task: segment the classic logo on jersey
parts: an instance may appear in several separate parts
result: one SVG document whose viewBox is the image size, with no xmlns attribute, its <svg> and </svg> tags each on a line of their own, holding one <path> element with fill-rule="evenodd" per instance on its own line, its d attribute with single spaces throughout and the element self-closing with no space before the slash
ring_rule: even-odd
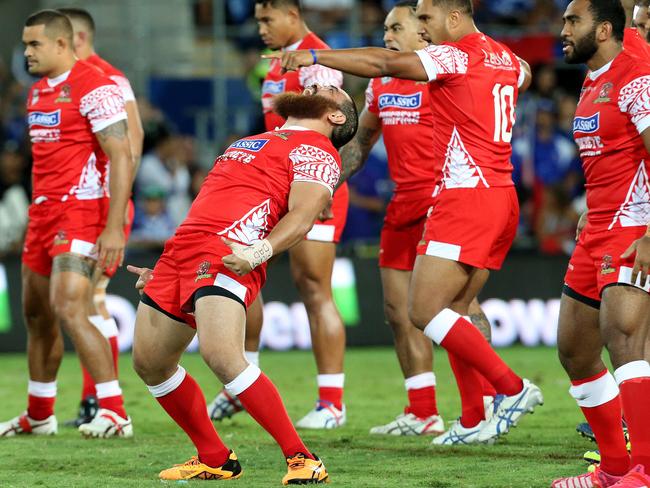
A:
<svg viewBox="0 0 650 488">
<path fill-rule="evenodd" d="M 33 112 L 29 113 L 28 119 L 28 123 L 30 127 L 36 125 L 46 127 L 55 127 L 60 125 L 61 119 L 61 109 L 51 112 Z"/>
<path fill-rule="evenodd" d="M 237 149 L 242 149 L 253 152 L 259 152 L 269 141 L 269 139 L 243 139 L 235 142 L 228 148 Z"/>
<path fill-rule="evenodd" d="M 589 117 L 575 117 L 573 124 L 573 133 L 579 132 L 588 134 L 597 132 L 600 128 L 599 124 L 600 120 L 600 114 L 599 112 Z"/>
<path fill-rule="evenodd" d="M 378 105 L 379 109 L 391 108 L 408 109 L 415 109 L 420 108 L 422 100 L 422 92 L 406 95 L 386 93 L 379 96 L 378 101 Z"/>
<path fill-rule="evenodd" d="M 599 93 L 599 97 L 595 99 L 593 103 L 596 104 L 602 103 L 606 103 L 611 101 L 611 98 L 609 96 L 610 93 L 613 88 L 613 83 L 609 82 L 606 82 L 602 87 Z"/>
<path fill-rule="evenodd" d="M 277 95 L 285 92 L 286 80 L 274 81 L 270 80 L 266 80 L 263 84 L 262 89 L 262 94 L 264 95 L 268 94 L 269 95 Z"/>
<path fill-rule="evenodd" d="M 61 90 L 58 97 L 55 99 L 55 103 L 70 103 L 71 101 L 71 88 L 69 84 L 64 84 L 61 88 Z"/>
<path fill-rule="evenodd" d="M 205 261 L 201 262 L 197 270 L 197 277 L 195 278 L 195 282 L 198 282 L 199 280 L 212 278 L 214 274 L 210 274 L 209 271 L 211 264 L 209 261 Z"/>
<path fill-rule="evenodd" d="M 615 268 L 612 265 L 612 261 L 613 259 L 611 255 L 605 255 L 602 260 L 601 267 L 601 275 L 606 275 L 615 272 Z"/>
<path fill-rule="evenodd" d="M 484 56 L 484 65 L 491 68 L 495 69 L 508 70 L 514 70 L 515 68 L 512 58 L 508 52 L 504 50 L 502 53 L 490 52 L 483 50 Z"/>
<path fill-rule="evenodd" d="M 270 212 L 270 198 L 263 202 L 252 209 L 226 229 L 218 233 L 218 235 L 224 235 L 229 238 L 244 244 L 250 245 L 264 238 L 268 223 L 268 216 Z"/>
</svg>

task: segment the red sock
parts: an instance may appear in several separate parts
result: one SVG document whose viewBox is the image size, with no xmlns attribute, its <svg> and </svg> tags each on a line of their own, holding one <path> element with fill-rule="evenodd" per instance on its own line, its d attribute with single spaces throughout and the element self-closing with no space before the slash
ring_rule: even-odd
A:
<svg viewBox="0 0 650 488">
<path fill-rule="evenodd" d="M 98 398 L 98 404 L 99 408 L 107 409 L 114 412 L 123 418 L 128 418 L 124 407 L 124 403 L 122 395 L 118 395 L 102 398 Z"/>
<path fill-rule="evenodd" d="M 428 324 L 424 331 L 425 335 L 438 343 L 448 351 L 474 368 L 481 374 L 493 385 L 497 392 L 510 396 L 522 392 L 523 382 L 496 353 L 481 333 L 475 326 L 458 314 L 446 308 Z"/>
<path fill-rule="evenodd" d="M 571 392 L 576 399 L 586 419 L 593 431 L 601 454 L 601 467 L 606 473 L 618 476 L 624 474 L 629 470 L 630 462 L 625 440 L 621 426 L 621 404 L 620 397 L 617 393 L 615 381 L 608 371 L 604 370 L 599 374 L 585 379 L 572 381 Z M 598 396 L 612 399 L 596 406 L 584 406 L 589 402 L 599 402 Z"/>
<path fill-rule="evenodd" d="M 227 462 L 229 455 L 229 450 L 223 443 L 216 431 L 208 415 L 206 402 L 200 387 L 190 375 L 186 373 L 184 379 L 176 389 L 156 399 L 168 414 L 185 432 L 190 438 L 196 447 L 200 461 L 212 467 L 219 467 Z"/>
<path fill-rule="evenodd" d="M 434 415 L 438 415 L 438 411 L 437 407 L 436 398 L 435 386 L 426 386 L 428 387 L 409 389 L 407 390 L 407 394 L 409 401 L 409 406 L 405 409 L 405 413 L 410 413 L 420 418 L 427 418 Z"/>
<path fill-rule="evenodd" d="M 467 428 L 474 427 L 480 422 L 485 419 L 485 408 L 483 400 L 483 388 L 481 376 L 475 369 L 452 353 L 448 353 L 449 361 L 456 380 L 461 400 L 462 410 L 460 421 L 462 426 Z"/>
<path fill-rule="evenodd" d="M 339 410 L 342 410 L 342 406 L 343 388 L 333 387 L 318 387 L 319 394 L 319 400 L 331 403 L 333 406 Z"/>
<path fill-rule="evenodd" d="M 486 397 L 494 397 L 498 394 L 497 393 L 495 389 L 491 383 L 482 375 L 479 374 L 481 380 L 483 396 Z"/>
<path fill-rule="evenodd" d="M 95 382 L 94 381 L 86 369 L 81 365 L 83 378 L 82 387 L 82 392 L 81 399 L 83 400 L 89 396 L 97 397 L 96 396 Z"/>
<path fill-rule="evenodd" d="M 650 405 L 650 377 L 638 377 L 624 381 L 619 385 L 621 397 L 632 448 L 632 466 L 639 464 L 643 465 L 646 473 L 650 473 L 650 422 L 648 418 L 648 409 Z M 620 425 L 620 417 L 618 421 Z"/>
<path fill-rule="evenodd" d="M 118 365 L 119 357 L 118 336 L 113 336 L 108 338 L 109 344 L 110 344 L 113 361 L 115 373 L 117 379 L 119 376 L 119 370 Z"/>
<path fill-rule="evenodd" d="M 29 394 L 28 397 L 28 404 L 27 413 L 29 417 L 35 420 L 43 420 L 54 414 L 54 405 L 56 397 L 40 397 Z"/>
<path fill-rule="evenodd" d="M 263 372 L 247 389 L 237 395 L 246 410 L 276 441 L 280 447 L 285 457 L 290 457 L 300 452 L 313 459 L 313 456 L 306 447 L 296 431 L 290 419 L 277 389 Z"/>
</svg>

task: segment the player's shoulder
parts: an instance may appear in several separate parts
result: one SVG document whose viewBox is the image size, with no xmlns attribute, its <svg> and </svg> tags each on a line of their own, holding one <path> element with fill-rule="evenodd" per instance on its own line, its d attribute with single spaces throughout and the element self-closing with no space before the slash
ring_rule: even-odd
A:
<svg viewBox="0 0 650 488">
<path fill-rule="evenodd" d="M 302 41 L 298 49 L 330 49 L 329 45 L 326 43 L 319 37 L 314 33 L 310 32 Z"/>
<path fill-rule="evenodd" d="M 97 87 L 105 85 L 115 85 L 115 84 L 106 73 L 96 66 L 84 61 L 77 61 L 71 74 L 71 81 L 80 86 L 86 89 L 91 90 Z"/>
<path fill-rule="evenodd" d="M 126 78 L 125 74 L 119 69 L 103 58 L 99 54 L 95 54 L 88 58 L 86 62 L 93 65 L 97 67 L 106 75 L 110 77 L 114 77 L 114 76 Z"/>
</svg>

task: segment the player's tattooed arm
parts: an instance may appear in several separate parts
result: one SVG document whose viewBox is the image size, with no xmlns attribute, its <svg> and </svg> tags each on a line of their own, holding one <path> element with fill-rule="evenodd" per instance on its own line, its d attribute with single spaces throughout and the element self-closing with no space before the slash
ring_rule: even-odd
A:
<svg viewBox="0 0 650 488">
<path fill-rule="evenodd" d="M 381 123 L 379 118 L 374 114 L 365 108 L 360 117 L 359 126 L 357 133 L 353 140 L 343 147 L 340 152 L 342 163 L 342 172 L 338 183 L 337 188 L 344 183 L 347 179 L 360 170 L 367 159 L 372 148 L 380 136 L 381 130 Z"/>
<path fill-rule="evenodd" d="M 97 138 L 101 144 L 102 142 L 107 140 L 112 137 L 120 140 L 128 138 L 128 130 L 127 123 L 125 120 L 121 120 L 111 125 L 96 133 Z"/>
</svg>

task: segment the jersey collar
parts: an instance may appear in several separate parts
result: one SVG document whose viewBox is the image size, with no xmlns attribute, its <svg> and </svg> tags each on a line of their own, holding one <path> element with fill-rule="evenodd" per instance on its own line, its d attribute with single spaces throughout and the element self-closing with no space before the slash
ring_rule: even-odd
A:
<svg viewBox="0 0 650 488">
<path fill-rule="evenodd" d="M 49 86 L 50 87 L 54 87 L 63 82 L 68 78 L 71 72 L 71 70 L 69 70 L 64 73 L 54 78 L 47 78 L 47 82 Z"/>
<path fill-rule="evenodd" d="M 603 66 L 599 69 L 595 71 L 591 71 L 588 75 L 591 81 L 594 81 L 599 78 L 599 77 L 610 69 L 612 64 L 614 60 L 610 61 L 610 62 Z"/>
<path fill-rule="evenodd" d="M 283 49 L 285 51 L 293 51 L 297 50 L 304 40 L 304 38 L 288 46 Z"/>
</svg>

